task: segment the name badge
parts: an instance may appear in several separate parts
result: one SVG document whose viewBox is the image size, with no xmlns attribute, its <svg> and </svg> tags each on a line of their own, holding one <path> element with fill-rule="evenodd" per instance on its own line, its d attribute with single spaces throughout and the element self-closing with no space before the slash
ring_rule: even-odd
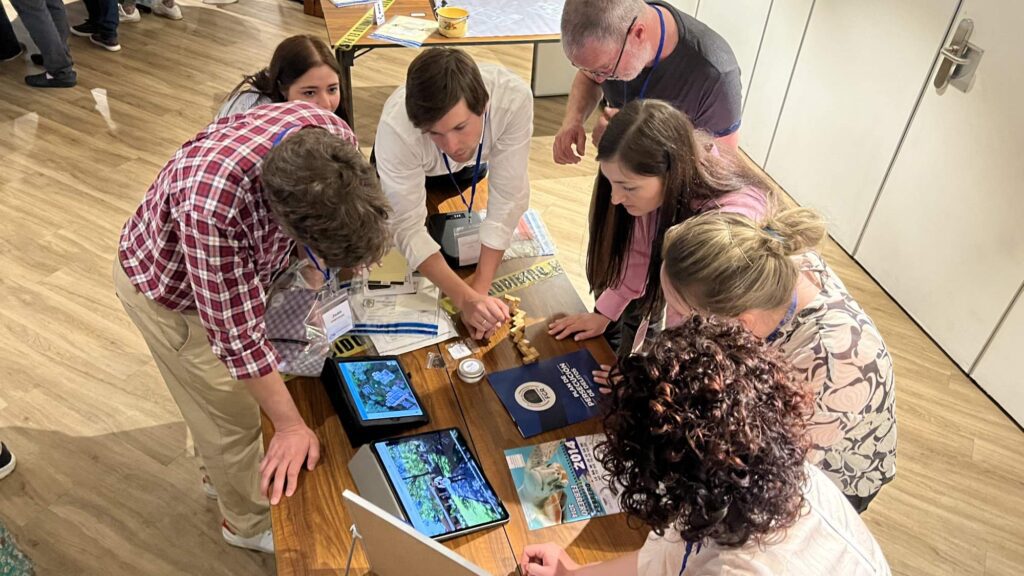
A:
<svg viewBox="0 0 1024 576">
<path fill-rule="evenodd" d="M 478 263 L 480 256 L 481 249 L 480 232 L 480 224 L 478 223 L 457 228 L 454 232 L 454 236 L 457 244 L 459 266 L 466 266 Z"/>
<path fill-rule="evenodd" d="M 349 300 L 349 296 L 347 292 L 342 292 L 333 295 L 324 301 L 322 308 L 323 319 L 329 342 L 333 342 L 348 332 L 353 328 L 353 316 Z"/>
</svg>

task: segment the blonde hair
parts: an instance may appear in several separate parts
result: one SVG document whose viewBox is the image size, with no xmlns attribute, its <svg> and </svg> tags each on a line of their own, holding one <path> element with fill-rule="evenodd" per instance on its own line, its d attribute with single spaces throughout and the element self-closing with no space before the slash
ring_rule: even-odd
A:
<svg viewBox="0 0 1024 576">
<path fill-rule="evenodd" d="M 666 234 L 662 257 L 668 279 L 676 292 L 690 299 L 691 304 L 711 314 L 734 317 L 750 309 L 774 309 L 785 305 L 792 296 L 800 270 L 790 257 L 814 248 L 825 238 L 826 228 L 822 216 L 814 210 L 804 208 L 783 209 L 757 222 L 743 215 L 718 211 L 701 214 L 671 228 Z"/>
</svg>

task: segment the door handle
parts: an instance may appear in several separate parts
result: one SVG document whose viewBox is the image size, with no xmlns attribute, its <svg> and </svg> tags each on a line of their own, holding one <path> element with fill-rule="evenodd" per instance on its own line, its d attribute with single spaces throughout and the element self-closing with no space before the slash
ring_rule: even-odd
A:
<svg viewBox="0 0 1024 576">
<path fill-rule="evenodd" d="M 940 94 L 944 91 L 947 85 L 952 84 L 965 92 L 969 87 L 971 78 L 983 51 L 970 44 L 969 41 L 974 29 L 973 19 L 962 19 L 949 45 L 944 47 L 940 51 L 941 62 L 933 83 L 934 86 Z"/>
</svg>

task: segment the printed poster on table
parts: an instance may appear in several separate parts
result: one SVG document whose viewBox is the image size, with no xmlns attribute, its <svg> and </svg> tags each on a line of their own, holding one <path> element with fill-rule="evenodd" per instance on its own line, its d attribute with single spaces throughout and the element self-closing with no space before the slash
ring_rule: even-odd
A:
<svg viewBox="0 0 1024 576">
<path fill-rule="evenodd" d="M 513 478 L 527 524 L 531 530 L 613 514 L 621 512 L 617 493 L 605 478 L 606 473 L 596 455 L 596 446 L 606 438 L 603 434 L 593 434 L 519 448 L 505 450 L 506 460 Z"/>
<path fill-rule="evenodd" d="M 516 368 L 489 374 L 488 380 L 519 429 L 524 438 L 587 420 L 599 415 L 598 398 L 598 386 L 594 383 L 592 373 L 600 367 L 588 350 L 583 349 L 572 353 Z"/>
</svg>

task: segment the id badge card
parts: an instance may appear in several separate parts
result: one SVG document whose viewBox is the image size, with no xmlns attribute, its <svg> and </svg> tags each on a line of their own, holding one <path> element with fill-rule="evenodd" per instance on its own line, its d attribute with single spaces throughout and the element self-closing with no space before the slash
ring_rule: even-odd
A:
<svg viewBox="0 0 1024 576">
<path fill-rule="evenodd" d="M 327 334 L 328 341 L 332 343 L 348 332 L 353 328 L 353 316 L 348 291 L 341 291 L 335 292 L 325 291 L 326 296 L 323 300 L 322 313 L 324 324 Z"/>
<path fill-rule="evenodd" d="M 457 246 L 459 266 L 465 266 L 477 264 L 479 260 L 481 251 L 480 230 L 480 222 L 457 227 L 453 234 Z"/>
</svg>

